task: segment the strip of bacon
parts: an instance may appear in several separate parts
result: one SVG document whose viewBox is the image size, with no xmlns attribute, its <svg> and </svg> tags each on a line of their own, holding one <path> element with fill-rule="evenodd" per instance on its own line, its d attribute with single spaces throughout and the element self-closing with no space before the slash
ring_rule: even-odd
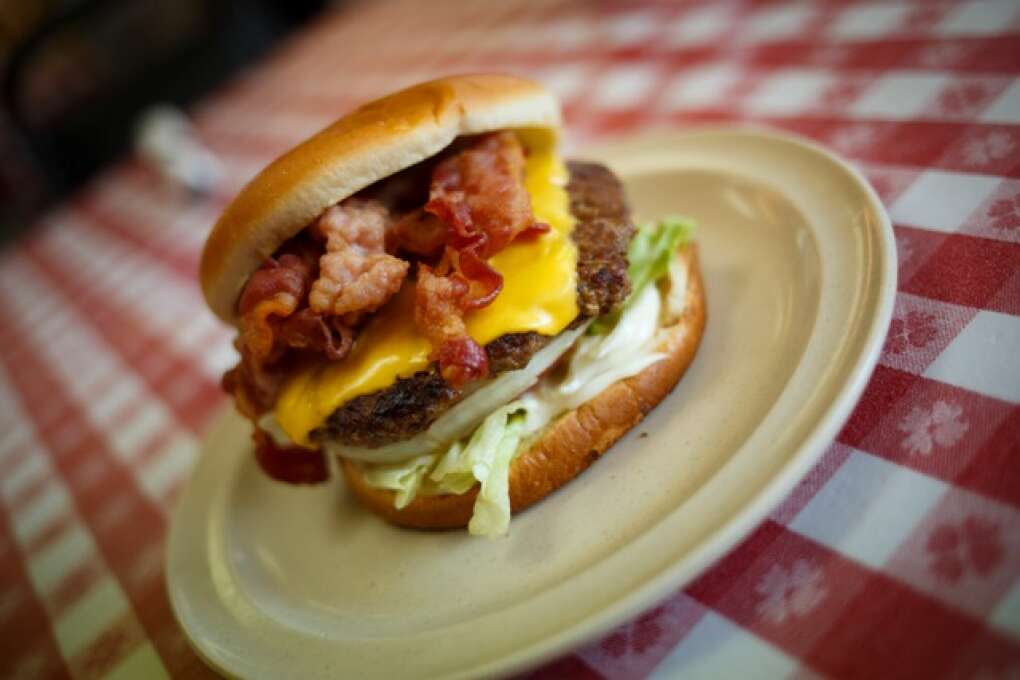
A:
<svg viewBox="0 0 1020 680">
<path fill-rule="evenodd" d="M 428 265 L 420 264 L 416 284 L 415 323 L 434 348 L 443 378 L 453 386 L 458 387 L 472 380 L 486 377 L 488 370 L 487 357 L 484 351 L 468 334 L 463 319 L 463 301 L 468 291 L 468 285 L 462 280 L 452 276 L 437 276 Z"/>
<path fill-rule="evenodd" d="M 483 135 L 466 147 L 443 160 L 434 168 L 428 203 L 423 209 L 443 222 L 447 229 L 444 255 L 435 269 L 419 265 L 416 296 L 416 324 L 431 342 L 444 379 L 458 387 L 471 380 L 487 375 L 487 363 L 484 351 L 468 334 L 463 321 L 463 313 L 489 305 L 502 290 L 503 278 L 487 261 L 518 237 L 532 237 L 548 230 L 548 226 L 535 222 L 531 207 L 531 199 L 524 184 L 525 154 L 517 137 L 508 131 Z"/>
<path fill-rule="evenodd" d="M 270 360 L 276 346 L 276 340 L 273 320 L 292 315 L 307 293 L 314 268 L 314 261 L 297 253 L 285 253 L 276 258 L 269 258 L 250 278 L 240 298 L 238 310 L 241 317 L 240 330 L 240 344 L 251 359 L 260 364 Z"/>
<path fill-rule="evenodd" d="M 277 257 L 268 259 L 249 279 L 238 303 L 239 333 L 236 345 L 241 356 L 241 362 L 224 376 L 224 389 L 234 395 L 240 410 L 251 418 L 256 418 L 273 405 L 286 370 L 284 359 L 288 349 L 322 353 L 332 360 L 340 360 L 349 352 L 353 339 L 352 331 L 335 318 L 322 315 L 304 306 L 316 272 L 316 264 L 321 251 L 317 244 L 307 239 L 298 239 L 285 245 Z"/>
<path fill-rule="evenodd" d="M 407 273 L 409 263 L 386 254 L 383 249 L 388 212 L 380 202 L 354 199 L 329 209 L 309 230 L 310 235 L 325 241 L 325 250 L 311 238 L 301 237 L 285 245 L 275 258 L 271 257 L 250 278 L 239 300 L 240 328 L 237 346 L 241 355 L 241 363 L 224 377 L 224 388 L 234 394 L 241 411 L 254 418 L 272 407 L 288 367 L 287 350 L 319 353 L 334 361 L 342 360 L 350 351 L 353 341 L 352 327 L 366 313 L 373 311 L 386 302 L 399 288 Z"/>
<path fill-rule="evenodd" d="M 483 259 L 472 250 L 457 251 L 449 248 L 446 254 L 450 261 L 450 266 L 453 270 L 451 276 L 463 280 L 468 286 L 468 290 L 463 299 L 462 306 L 464 310 L 479 309 L 491 303 L 502 289 L 503 283 L 502 276 L 496 271 Z"/>
<path fill-rule="evenodd" d="M 255 350 L 244 345 L 242 332 L 235 344 L 241 356 L 239 364 L 226 372 L 222 381 L 223 389 L 234 396 L 240 411 L 251 419 L 255 419 L 272 407 L 288 368 L 285 351 L 289 348 L 320 353 L 337 362 L 346 356 L 353 344 L 353 331 L 345 326 L 337 319 L 326 318 L 305 308 L 284 319 L 273 321 L 270 326 L 274 344 L 269 360 L 257 354 Z"/>
<path fill-rule="evenodd" d="M 323 353 L 330 361 L 339 361 L 349 353 L 353 343 L 353 331 L 335 317 L 327 317 L 308 308 L 303 308 L 280 322 L 278 330 L 278 337 L 281 343 L 291 348 Z"/>
<path fill-rule="evenodd" d="M 322 451 L 295 447 L 279 447 L 266 432 L 256 427 L 253 434 L 255 445 L 255 457 L 262 470 L 270 477 L 279 481 L 294 484 L 316 484 L 328 480 L 329 472 L 325 456 Z"/>
<path fill-rule="evenodd" d="M 239 410 L 250 418 L 256 418 L 272 405 L 282 379 L 280 372 L 271 369 L 270 365 L 277 361 L 287 347 L 279 339 L 279 328 L 281 321 L 289 317 L 302 304 L 313 279 L 317 256 L 311 243 L 296 241 L 287 245 L 277 257 L 268 259 L 249 279 L 239 301 L 239 334 L 235 343 L 241 358 L 239 364 L 224 375 L 223 388 L 234 396 Z"/>
<path fill-rule="evenodd" d="M 407 275 L 409 263 L 386 253 L 384 248 L 387 222 L 389 218 L 387 209 L 379 202 L 353 199 L 329 208 L 312 227 L 312 234 L 326 240 L 326 254 L 321 257 L 319 277 L 312 286 L 309 296 L 309 307 L 317 313 L 341 317 L 348 314 L 362 314 L 375 311 L 397 292 Z"/>
<path fill-rule="evenodd" d="M 523 148 L 515 135 L 509 131 L 483 135 L 461 151 L 441 161 L 434 170 L 429 199 L 425 209 L 446 223 L 450 231 L 448 245 L 458 250 L 471 249 L 484 260 L 508 246 L 522 231 L 535 226 L 530 197 L 524 184 L 525 156 Z"/>
<path fill-rule="evenodd" d="M 408 213 L 393 223 L 387 233 L 387 251 L 392 252 L 402 250 L 417 256 L 428 258 L 439 257 L 445 248 L 447 237 L 447 229 L 446 224 L 432 214 L 425 212 L 423 208 L 419 208 Z"/>
<path fill-rule="evenodd" d="M 266 395 L 274 393 L 277 388 L 276 384 L 260 386 L 257 382 L 252 372 L 245 368 L 245 361 L 242 353 L 241 361 L 237 365 L 225 372 L 221 380 L 221 386 L 223 391 L 233 396 L 237 408 L 241 414 L 254 422 L 267 407 L 265 400 Z M 239 342 L 235 342 L 235 346 L 241 351 Z"/>
</svg>

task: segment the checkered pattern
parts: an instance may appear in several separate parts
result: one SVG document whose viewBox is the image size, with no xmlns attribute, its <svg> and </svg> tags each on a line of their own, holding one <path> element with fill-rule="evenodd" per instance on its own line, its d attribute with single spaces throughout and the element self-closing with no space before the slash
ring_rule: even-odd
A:
<svg viewBox="0 0 1020 680">
<path fill-rule="evenodd" d="M 231 185 L 210 201 L 175 194 L 129 160 L 105 174 L 0 259 L 0 677 L 191 677 L 211 674 L 187 647 L 169 609 L 161 569 L 167 516 L 221 396 L 217 377 L 235 358 L 228 333 L 206 312 L 194 282 L 203 234 L 225 200 L 269 159 L 361 100 L 434 75 L 471 70 L 507 70 L 541 78 L 563 99 L 571 147 L 607 135 L 707 121 L 748 121 L 798 132 L 827 144 L 859 164 L 879 192 L 895 222 L 900 280 L 894 319 L 878 366 L 856 411 L 815 469 L 748 539 L 684 591 L 607 636 L 532 673 L 534 678 L 738 677 L 779 676 L 1000 678 L 1020 675 L 1020 31 L 1020 4 L 1010 0 L 799 3 L 412 2 L 363 3 L 324 18 L 194 111 L 200 134 L 228 166 Z"/>
</svg>

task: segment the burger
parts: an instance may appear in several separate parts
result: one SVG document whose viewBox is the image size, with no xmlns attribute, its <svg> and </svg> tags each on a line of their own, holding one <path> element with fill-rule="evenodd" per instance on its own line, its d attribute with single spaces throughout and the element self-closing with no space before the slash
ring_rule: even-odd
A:
<svg viewBox="0 0 1020 680">
<path fill-rule="evenodd" d="M 472 534 L 499 536 L 507 532 L 511 515 L 539 501 L 580 474 L 672 391 L 695 355 L 705 324 L 705 301 L 689 222 L 673 217 L 634 227 L 619 179 L 603 164 L 563 161 L 558 152 L 559 108 L 553 96 L 537 83 L 501 74 L 453 76 L 417 85 L 364 105 L 276 159 L 239 192 L 211 230 L 201 258 L 200 281 L 212 312 L 237 328 L 238 364 L 226 373 L 222 384 L 253 427 L 254 457 L 270 478 L 305 485 L 340 476 L 364 507 L 397 525 L 423 529 L 468 528 Z"/>
</svg>

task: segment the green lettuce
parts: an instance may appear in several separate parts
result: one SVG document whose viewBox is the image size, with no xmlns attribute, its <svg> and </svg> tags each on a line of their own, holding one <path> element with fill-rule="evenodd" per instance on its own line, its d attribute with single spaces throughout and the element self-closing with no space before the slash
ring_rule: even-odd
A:
<svg viewBox="0 0 1020 680">
<path fill-rule="evenodd" d="M 598 335 L 607 333 L 614 327 L 623 309 L 634 300 L 645 286 L 665 276 L 678 248 L 689 239 L 693 231 L 693 222 L 689 219 L 672 216 L 653 222 L 647 222 L 639 226 L 628 247 L 628 274 L 631 285 L 631 293 L 619 310 L 596 319 L 589 329 L 589 334 Z"/>
<path fill-rule="evenodd" d="M 426 479 L 427 472 L 434 466 L 436 456 L 432 454 L 426 454 L 399 463 L 367 465 L 363 467 L 364 478 L 368 484 L 375 487 L 395 491 L 395 507 L 400 510 L 414 500 Z"/>
<path fill-rule="evenodd" d="M 398 509 L 405 507 L 420 493 L 431 494 L 463 494 L 478 482 L 480 489 L 475 501 L 473 515 L 468 527 L 471 534 L 494 537 L 504 535 L 508 530 L 511 513 L 508 489 L 509 467 L 518 450 L 524 432 L 525 416 L 523 405 L 519 402 L 514 402 L 495 411 L 485 419 L 466 442 L 458 441 L 442 454 L 426 454 L 400 463 L 364 466 L 365 480 L 372 486 L 392 490 L 396 493 L 395 504 Z"/>
<path fill-rule="evenodd" d="M 508 488 L 510 465 L 519 447 L 524 427 L 525 415 L 516 408 L 512 411 L 505 407 L 500 417 L 486 419 L 465 448 L 466 456 L 471 462 L 472 475 L 480 482 L 480 490 L 473 509 L 473 514 L 468 527 L 470 533 L 475 535 L 498 536 L 507 534 L 511 513 Z M 481 434 L 477 445 L 475 440 Z M 485 433 L 491 427 L 491 433 Z"/>
</svg>

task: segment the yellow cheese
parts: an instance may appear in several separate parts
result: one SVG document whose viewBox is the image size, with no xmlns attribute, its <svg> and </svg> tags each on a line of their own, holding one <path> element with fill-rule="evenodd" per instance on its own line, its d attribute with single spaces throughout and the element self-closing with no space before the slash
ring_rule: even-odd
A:
<svg viewBox="0 0 1020 680">
<path fill-rule="evenodd" d="M 414 283 L 406 283 L 400 292 L 375 316 L 358 337 L 350 354 L 340 362 L 324 363 L 304 369 L 290 379 L 280 393 L 275 408 L 276 417 L 283 430 L 293 441 L 309 447 L 308 434 L 323 423 L 334 410 L 351 399 L 389 386 L 399 377 L 408 377 L 430 365 L 431 345 L 418 331 L 413 321 Z"/>
<path fill-rule="evenodd" d="M 532 209 L 537 220 L 549 224 L 552 230 L 536 239 L 513 243 L 488 261 L 504 278 L 503 290 L 491 304 L 465 317 L 468 332 L 481 346 L 507 333 L 533 331 L 550 336 L 558 334 L 577 316 L 576 289 L 576 250 L 570 236 L 573 225 L 566 185 L 568 178 L 566 167 L 556 152 L 555 135 L 548 130 L 530 130 L 517 132 L 528 152 L 525 182 L 532 199 Z M 414 282 L 407 282 L 395 298 L 380 310 L 358 336 L 351 354 L 340 362 L 322 363 L 302 370 L 285 384 L 274 410 L 281 427 L 294 442 L 309 446 L 309 432 L 321 425 L 332 412 L 351 399 L 386 388 L 402 377 L 408 377 L 430 365 L 431 345 L 415 328 L 413 318 Z"/>
</svg>

